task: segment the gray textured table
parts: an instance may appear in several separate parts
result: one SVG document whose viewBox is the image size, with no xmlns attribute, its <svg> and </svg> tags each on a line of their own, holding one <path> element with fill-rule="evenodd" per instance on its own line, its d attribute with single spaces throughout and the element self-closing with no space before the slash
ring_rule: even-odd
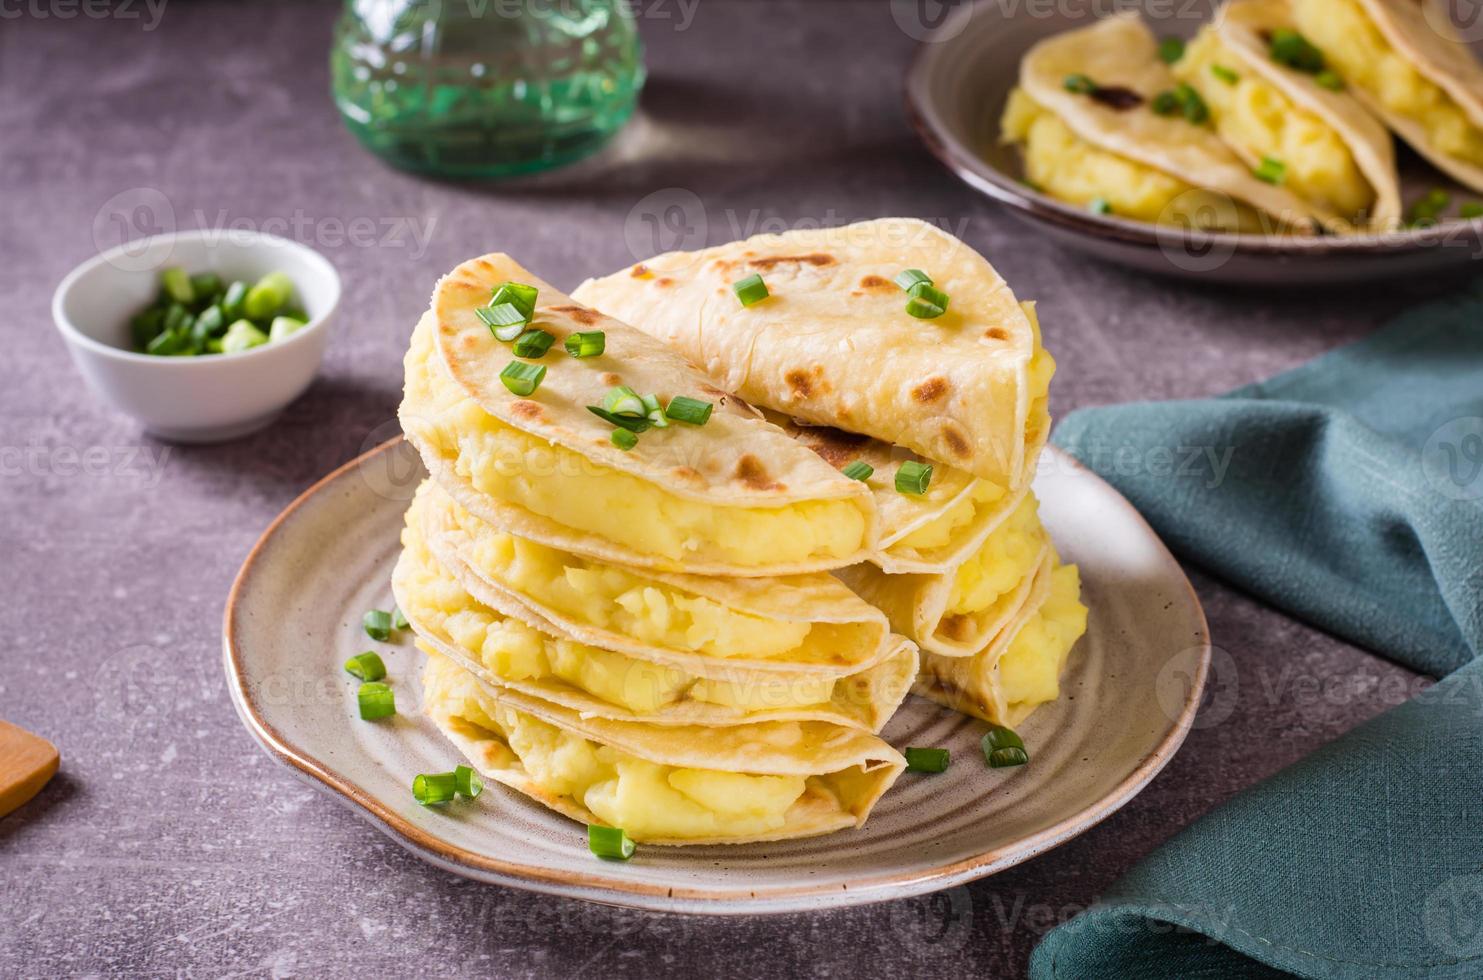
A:
<svg viewBox="0 0 1483 980">
<path fill-rule="evenodd" d="M 1273 612 L 1192 570 L 1229 669 L 1222 681 L 1236 695 L 1202 723 L 1166 771 L 1120 813 L 1066 846 L 992 879 L 925 899 L 811 916 L 715 921 L 626 912 L 473 884 L 427 866 L 266 758 L 237 723 L 218 664 L 222 602 L 239 561 L 276 512 L 316 478 L 393 429 L 404 343 L 437 274 L 481 250 L 506 249 L 542 275 L 565 285 L 634 260 L 655 209 L 677 203 L 713 243 L 758 230 L 904 213 L 942 222 L 987 254 L 1022 297 L 1039 298 L 1046 339 L 1060 363 L 1053 408 L 1214 393 L 1289 366 L 1364 333 L 1420 295 L 1423 285 L 1328 296 L 1239 294 L 1171 285 L 1080 261 L 1041 240 L 948 177 L 920 147 L 903 120 L 898 82 L 914 46 L 884 3 L 700 3 L 642 0 L 651 74 L 641 118 L 603 159 L 517 185 L 461 187 L 388 171 L 342 131 L 328 97 L 325 56 L 335 5 L 170 2 L 157 21 L 146 6 L 98 20 L 45 1 L 7 7 L 0 25 L 0 290 L 7 354 L 0 394 L 0 716 L 50 737 L 62 749 L 62 772 L 34 802 L 0 822 L 0 976 L 110 973 L 328 975 L 440 972 L 500 975 L 1018 976 L 1038 938 L 1193 818 L 1394 702 L 1402 671 Z M 318 381 L 271 430 L 232 445 L 186 449 L 157 444 L 87 394 L 49 323 L 49 294 L 64 272 L 94 252 L 94 225 L 138 193 L 162 195 L 179 227 L 277 223 L 332 257 L 348 287 L 341 323 Z M 354 218 L 373 221 L 376 242 L 345 240 Z"/>
</svg>

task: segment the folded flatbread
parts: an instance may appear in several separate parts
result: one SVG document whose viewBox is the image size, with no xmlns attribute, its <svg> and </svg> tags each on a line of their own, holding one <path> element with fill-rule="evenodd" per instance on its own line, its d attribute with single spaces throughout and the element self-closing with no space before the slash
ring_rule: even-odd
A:
<svg viewBox="0 0 1483 980">
<path fill-rule="evenodd" d="M 501 254 L 465 262 L 438 284 L 432 309 L 415 330 L 406 360 L 406 392 L 399 414 L 404 429 L 437 481 L 471 511 L 494 526 L 578 554 L 643 567 L 716 575 L 767 576 L 840 567 L 865 558 L 873 533 L 873 506 L 868 489 L 846 478 L 724 392 L 654 338 L 570 300 Z M 500 381 L 501 371 L 515 359 L 511 347 L 497 340 L 476 312 L 506 280 L 536 286 L 540 291 L 532 327 L 554 334 L 556 343 L 539 362 L 547 372 L 537 391 L 522 398 Z M 587 410 L 619 384 L 666 402 L 681 395 L 715 404 L 705 425 L 679 424 L 648 430 L 627 453 L 609 441 L 614 427 Z M 562 341 L 571 333 L 601 330 L 607 338 L 603 355 L 579 359 L 565 354 Z"/>
<path fill-rule="evenodd" d="M 1222 231 L 1261 231 L 1267 226 L 1311 229 L 1316 215 L 1327 224 L 1344 225 L 1339 216 L 1324 214 L 1283 186 L 1263 181 L 1224 143 L 1209 124 L 1189 121 L 1181 112 L 1164 115 L 1153 111 L 1159 94 L 1174 91 L 1178 81 L 1158 56 L 1156 38 L 1134 13 L 1105 17 L 1091 26 L 1061 33 L 1035 45 L 1022 60 L 1018 88 L 1011 96 L 1002 124 L 1004 141 L 1024 144 L 1027 176 L 1046 193 L 1082 206 L 1105 201 L 1113 215 Z"/>
<path fill-rule="evenodd" d="M 1050 561 L 1051 545 L 1038 519 L 1034 495 L 1026 495 L 1011 515 L 994 530 L 975 553 L 949 572 L 930 574 L 888 574 L 871 564 L 856 565 L 835 574 L 861 597 L 887 614 L 893 629 L 916 641 L 923 651 L 949 657 L 967 657 L 980 652 L 1010 627 L 1021 613 L 1039 569 Z"/>
<path fill-rule="evenodd" d="M 883 740 L 857 729 L 813 721 L 754 723 L 719 728 L 691 726 L 662 727 L 589 717 L 507 689 L 485 684 L 447 658 L 432 653 L 423 673 L 424 711 L 483 776 L 497 781 L 578 822 L 622 827 L 634 841 L 656 844 L 744 843 L 818 835 L 863 824 L 876 801 L 904 770 L 905 760 Z"/>
<path fill-rule="evenodd" d="M 1315 213 L 1362 230 L 1394 230 L 1401 222 L 1402 210 L 1393 144 L 1388 132 L 1351 93 L 1322 86 L 1317 72 L 1301 71 L 1273 59 L 1270 44 L 1275 32 L 1295 29 L 1288 0 L 1231 0 L 1222 7 L 1218 20 L 1202 28 L 1173 69 L 1175 75 L 1198 90 L 1208 108 L 1217 132 L 1249 168 L 1256 169 L 1269 159 L 1281 164 L 1284 185 L 1312 205 Z"/>
<path fill-rule="evenodd" d="M 1073 646 L 1086 630 L 1088 609 L 1079 601 L 1079 575 L 1075 565 L 1060 565 L 1054 558 L 1043 566 L 1016 624 L 984 650 L 968 658 L 923 654 L 921 674 L 913 691 L 953 709 L 998 724 L 1015 728 L 1038 706 L 1056 699 L 1060 694 L 1059 680 Z"/>
<path fill-rule="evenodd" d="M 501 581 L 488 582 L 458 557 L 458 547 L 443 543 L 444 562 L 430 543 L 442 536 L 426 529 L 429 492 L 425 487 L 413 501 L 392 582 L 399 606 L 424 644 L 486 680 L 590 716 L 664 724 L 724 725 L 759 720 L 820 720 L 877 731 L 904 699 L 918 666 L 914 645 L 897 636 L 886 638 L 883 617 L 830 578 L 831 587 L 848 596 L 839 606 L 863 608 L 866 619 L 858 622 L 874 644 L 847 665 L 826 655 L 831 639 L 845 645 L 857 638 L 822 623 L 824 651 L 805 641 L 792 647 L 814 656 L 797 661 L 729 659 L 733 642 L 746 652 L 745 642 L 737 638 L 738 631 L 772 632 L 777 649 L 767 651 L 777 658 L 794 651 L 787 645 L 799 635 L 793 627 L 809 603 L 808 590 L 777 589 L 800 604 L 779 618 L 746 610 L 784 605 L 785 598 L 750 601 L 759 584 L 770 580 L 701 580 L 722 593 L 729 582 L 745 583 L 739 592 L 743 609 L 613 566 L 598 570 L 579 562 L 566 566 L 568 574 L 550 563 L 558 558 L 530 551 L 527 542 L 514 566 L 525 566 L 525 574 L 511 575 L 507 565 Z M 529 600 L 504 584 L 537 581 L 556 586 L 555 607 Z M 611 618 L 594 626 L 571 611 L 611 609 Z M 624 643 L 591 643 L 594 638 L 628 626 Z"/>
<path fill-rule="evenodd" d="M 1301 33 L 1320 49 L 1326 61 L 1343 76 L 1349 90 L 1412 147 L 1446 173 L 1475 191 L 1483 192 L 1483 67 L 1454 30 L 1444 6 L 1431 0 L 1292 0 L 1292 15 Z"/>
<path fill-rule="evenodd" d="M 575 293 L 581 301 L 634 324 L 669 344 L 708 373 L 712 382 L 754 403 L 804 421 L 860 433 L 947 464 L 1010 490 L 1026 484 L 1049 427 L 1045 396 L 1054 364 L 1041 346 L 1035 321 L 988 262 L 964 243 L 933 226 L 915 219 L 891 218 L 832 228 L 763 235 L 706 250 L 663 254 L 612 275 L 584 283 Z M 906 312 L 907 296 L 892 279 L 909 268 L 923 271 L 951 298 L 946 313 L 934 319 L 917 319 Z M 743 308 L 731 286 L 753 274 L 762 275 L 770 296 Z"/>
</svg>

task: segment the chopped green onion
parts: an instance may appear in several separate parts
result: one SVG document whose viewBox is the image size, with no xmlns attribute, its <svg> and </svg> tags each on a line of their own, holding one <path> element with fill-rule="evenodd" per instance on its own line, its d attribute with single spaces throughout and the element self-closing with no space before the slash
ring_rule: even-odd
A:
<svg viewBox="0 0 1483 980">
<path fill-rule="evenodd" d="M 287 275 L 281 272 L 272 272 L 262 278 L 248 290 L 243 303 L 243 310 L 246 317 L 256 320 L 267 319 L 280 311 L 289 301 L 293 292 L 293 282 Z"/>
<path fill-rule="evenodd" d="M 635 433 L 623 428 L 615 428 L 610 434 L 610 440 L 613 445 L 626 452 L 632 449 L 637 445 L 638 437 Z"/>
<path fill-rule="evenodd" d="M 871 465 L 861 460 L 855 460 L 841 470 L 842 474 L 851 479 L 864 482 L 870 478 L 874 471 Z"/>
<path fill-rule="evenodd" d="M 1182 106 L 1179 99 L 1173 91 L 1165 90 L 1156 94 L 1150 104 L 1152 111 L 1161 116 L 1168 116 L 1178 114 L 1181 110 Z"/>
<path fill-rule="evenodd" d="M 925 494 L 932 478 L 933 466 L 912 460 L 907 460 L 902 463 L 896 473 L 894 482 L 896 491 L 904 494 L 919 495 Z"/>
<path fill-rule="evenodd" d="M 414 777 L 412 788 L 415 801 L 424 806 L 443 804 L 453 800 L 457 787 L 457 778 L 454 772 L 431 774 L 420 774 Z"/>
<path fill-rule="evenodd" d="M 1342 77 L 1335 72 L 1327 69 L 1321 71 L 1316 74 L 1314 80 L 1319 86 L 1332 91 L 1342 91 L 1345 87 L 1345 83 Z"/>
<path fill-rule="evenodd" d="M 1254 170 L 1254 174 L 1258 179 L 1270 184 L 1279 185 L 1284 182 L 1286 174 L 1286 168 L 1283 162 L 1271 156 L 1264 156 L 1259 166 Z"/>
<path fill-rule="evenodd" d="M 1471 201 L 1460 205 L 1459 214 L 1462 219 L 1472 219 L 1483 217 L 1483 202 Z"/>
<path fill-rule="evenodd" d="M 610 389 L 603 398 L 602 408 L 613 415 L 633 417 L 645 417 L 647 412 L 642 399 L 633 389 L 627 386 L 620 385 Z"/>
<path fill-rule="evenodd" d="M 589 847 L 593 854 L 603 859 L 628 861 L 635 852 L 635 844 L 622 829 L 597 825 L 588 825 Z"/>
<path fill-rule="evenodd" d="M 1315 74 L 1325 69 L 1325 61 L 1321 51 L 1298 32 L 1289 28 L 1278 28 L 1271 32 L 1269 54 L 1273 60 L 1295 70 L 1310 74 Z"/>
<path fill-rule="evenodd" d="M 371 682 L 381 680 L 386 677 L 386 670 L 383 662 L 377 653 L 370 651 L 366 651 L 347 660 L 344 665 L 344 669 L 353 676 L 363 681 Z"/>
<path fill-rule="evenodd" d="M 210 306 L 197 316 L 193 328 L 193 333 L 208 337 L 217 336 L 225 332 L 227 321 L 220 306 Z M 275 340 L 280 338 L 270 333 L 270 339 Z M 274 324 L 275 330 L 277 321 L 275 318 Z"/>
<path fill-rule="evenodd" d="M 363 615 L 363 626 L 367 634 L 372 638 L 379 641 L 385 641 L 390 638 L 392 627 L 392 617 L 389 612 L 382 610 L 370 610 Z"/>
<path fill-rule="evenodd" d="M 908 293 L 909 298 L 906 307 L 906 312 L 913 317 L 921 319 L 932 319 L 942 315 L 946 311 L 949 301 L 948 294 L 929 284 L 917 283 Z"/>
<path fill-rule="evenodd" d="M 476 308 L 475 313 L 491 330 L 496 339 L 505 342 L 513 341 L 523 333 L 530 319 L 513 304 L 507 302 L 492 306 Z"/>
<path fill-rule="evenodd" d="M 217 273 L 209 271 L 190 276 L 191 287 L 198 301 L 212 301 L 223 290 L 223 283 L 221 278 Z"/>
<path fill-rule="evenodd" d="M 565 349 L 570 356 L 578 358 L 586 358 L 601 355 L 605 349 L 605 333 L 601 331 L 590 331 L 573 333 L 567 336 L 564 342 Z"/>
<path fill-rule="evenodd" d="M 907 762 L 907 772 L 941 773 L 946 770 L 949 764 L 949 750 L 940 748 L 907 747 L 903 753 Z"/>
<path fill-rule="evenodd" d="M 357 698 L 360 717 L 364 720 L 375 720 L 396 714 L 393 688 L 388 685 L 380 682 L 365 682 L 358 687 Z"/>
<path fill-rule="evenodd" d="M 249 320 L 245 319 L 239 319 L 230 326 L 221 338 L 224 353 L 234 353 L 250 349 L 268 342 L 270 338 Z"/>
<path fill-rule="evenodd" d="M 505 387 L 517 396 L 529 396 L 540 386 L 546 374 L 546 366 L 517 361 L 511 361 L 501 372 L 499 376 Z"/>
<path fill-rule="evenodd" d="M 513 349 L 514 354 L 519 357 L 538 359 L 544 356 L 555 341 L 555 336 L 544 330 L 531 330 L 523 333 L 516 339 Z"/>
<path fill-rule="evenodd" d="M 1437 218 L 1440 214 L 1451 202 L 1451 198 L 1448 193 L 1438 188 L 1433 188 L 1411 206 L 1410 219 L 1411 224 L 1419 226 L 1427 226 L 1435 224 Z"/>
<path fill-rule="evenodd" d="M 1197 91 L 1187 83 L 1180 83 L 1175 90 L 1175 97 L 1179 102 L 1185 118 L 1188 122 L 1198 125 L 1208 120 L 1209 116 L 1208 107 Z"/>
<path fill-rule="evenodd" d="M 714 404 L 685 396 L 675 396 L 669 403 L 665 410 L 665 415 L 672 420 L 698 426 L 706 425 L 712 413 Z"/>
<path fill-rule="evenodd" d="M 505 282 L 493 290 L 488 305 L 492 307 L 503 304 L 513 305 L 522 315 L 523 319 L 527 321 L 533 317 L 538 293 L 537 287 L 513 282 Z"/>
<path fill-rule="evenodd" d="M 279 315 L 273 318 L 268 336 L 271 343 L 283 340 L 304 327 L 306 322 L 295 317 Z"/>
<path fill-rule="evenodd" d="M 981 740 L 981 748 L 989 767 L 999 768 L 1026 764 L 1029 760 L 1022 740 L 1013 730 L 1003 726 L 993 725 Z"/>
<path fill-rule="evenodd" d="M 398 606 L 394 606 L 392 613 L 392 624 L 395 629 L 400 630 L 404 630 L 408 629 L 410 625 L 408 620 Z"/>
<path fill-rule="evenodd" d="M 588 411 L 615 426 L 636 434 L 646 432 L 652 427 L 652 423 L 645 417 L 637 417 L 616 415 L 598 406 L 587 406 Z"/>
<path fill-rule="evenodd" d="M 749 307 L 768 297 L 769 292 L 760 274 L 754 274 L 733 283 L 733 290 L 743 307 Z"/>
<path fill-rule="evenodd" d="M 1070 74 L 1063 79 L 1063 87 L 1068 91 L 1079 94 L 1090 94 L 1096 91 L 1098 86 L 1091 78 L 1084 74 Z"/>
<path fill-rule="evenodd" d="M 923 271 L 916 269 L 906 269 L 894 277 L 894 282 L 904 290 L 909 292 L 917 283 L 925 283 L 933 286 L 933 280 Z"/>
<path fill-rule="evenodd" d="M 1167 64 L 1173 64 L 1182 58 L 1187 44 L 1182 38 L 1172 36 L 1164 38 L 1160 41 L 1158 51 L 1160 59 Z"/>
<path fill-rule="evenodd" d="M 469 799 L 475 799 L 482 793 L 484 786 L 482 779 L 476 771 L 467 765 L 457 765 L 453 773 L 455 781 L 456 793 Z"/>
<path fill-rule="evenodd" d="M 669 428 L 669 421 L 657 396 L 653 394 L 645 394 L 640 396 L 645 410 L 645 416 L 655 428 Z"/>
<path fill-rule="evenodd" d="M 189 275 L 182 267 L 170 267 L 163 270 L 160 275 L 161 286 L 167 295 L 174 301 L 186 306 L 192 305 L 196 298 L 195 291 Z"/>
<path fill-rule="evenodd" d="M 1217 64 L 1212 64 L 1210 67 L 1211 74 L 1221 81 L 1229 85 L 1236 85 L 1240 77 L 1237 72 L 1227 67 Z"/>
<path fill-rule="evenodd" d="M 242 309 L 249 287 L 244 281 L 233 281 L 227 288 L 221 301 L 220 305 L 226 319 L 233 320 L 242 316 Z"/>
<path fill-rule="evenodd" d="M 1097 197 L 1088 203 L 1088 210 L 1095 214 L 1102 215 L 1108 215 L 1112 213 L 1112 207 L 1105 197 Z"/>
</svg>

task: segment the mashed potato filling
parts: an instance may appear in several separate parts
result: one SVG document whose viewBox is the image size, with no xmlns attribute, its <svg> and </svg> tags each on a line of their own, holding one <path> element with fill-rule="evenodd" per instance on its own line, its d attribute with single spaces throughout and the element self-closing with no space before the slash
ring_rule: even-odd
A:
<svg viewBox="0 0 1483 980">
<path fill-rule="evenodd" d="M 1197 89 L 1209 108 L 1219 135 L 1252 166 L 1269 156 L 1285 165 L 1284 184 L 1299 196 L 1346 218 L 1369 214 L 1377 197 L 1340 134 L 1315 114 L 1296 105 L 1284 93 L 1244 66 L 1239 56 L 1207 27 L 1188 45 L 1184 57 L 1174 65 L 1174 74 Z M 1235 72 L 1235 82 L 1228 82 L 1216 75 Z"/>
<path fill-rule="evenodd" d="M 866 532 L 866 518 L 857 503 L 846 500 L 803 501 L 775 508 L 719 506 L 677 496 L 641 478 L 602 466 L 573 451 L 507 425 L 485 412 L 444 373 L 429 330 L 416 330 L 406 360 L 407 403 L 403 410 L 437 454 L 451 461 L 455 472 L 478 491 L 569 527 L 646 554 L 682 563 L 689 556 L 753 567 L 848 557 L 859 552 Z"/>
<path fill-rule="evenodd" d="M 497 677 L 510 682 L 562 681 L 597 698 L 639 715 L 648 715 L 684 700 L 701 701 L 748 711 L 791 708 L 827 708 L 843 680 L 789 674 L 763 683 L 701 678 L 671 666 L 652 663 L 573 641 L 551 637 L 478 602 L 435 560 L 417 529 L 409 524 L 401 535 L 412 574 L 400 582 L 399 597 L 411 622 L 440 633 Z"/>
<path fill-rule="evenodd" d="M 1075 565 L 1064 565 L 1053 569 L 1049 596 L 1043 606 L 1022 627 L 1003 654 L 998 665 L 1000 689 L 1011 719 L 1021 717 L 1036 705 L 1055 700 L 1059 694 L 1059 678 L 1070 651 L 1087 626 L 1087 609 L 1079 600 L 1079 572 Z"/>
<path fill-rule="evenodd" d="M 1237 203 L 1235 207 L 1221 195 L 1199 189 L 1148 165 L 1099 148 L 1080 138 L 1059 118 L 1017 87 L 1010 96 L 1000 123 L 1003 141 L 1022 144 L 1026 176 L 1037 187 L 1054 198 L 1084 207 L 1099 199 L 1108 203 L 1114 216 L 1214 231 L 1259 231 L 1262 223 L 1251 207 Z"/>
<path fill-rule="evenodd" d="M 621 827 L 634 839 L 698 839 L 763 835 L 784 828 L 789 808 L 807 793 L 839 798 L 834 785 L 836 776 L 848 779 L 848 773 L 818 776 L 750 774 L 658 764 L 593 741 L 488 698 L 473 685 L 454 682 L 428 688 L 441 711 L 504 742 L 542 792 L 580 802 L 604 824 Z M 773 723 L 781 727 L 798 729 L 789 723 Z"/>
<path fill-rule="evenodd" d="M 968 616 L 992 610 L 1000 599 L 1009 594 L 1029 575 L 1033 574 L 1044 548 L 1045 536 L 1038 518 L 1036 498 L 1028 493 L 1015 510 L 985 541 L 982 547 L 958 568 L 954 576 L 946 614 Z"/>
<path fill-rule="evenodd" d="M 428 499 L 468 535 L 469 545 L 461 555 L 484 577 L 580 623 L 619 634 L 654 646 L 715 657 L 835 663 L 861 659 L 878 651 L 879 631 L 872 625 L 853 623 L 841 624 L 772 619 L 746 612 L 620 566 L 591 560 L 495 530 L 444 495 Z"/>
<path fill-rule="evenodd" d="M 1483 168 L 1483 129 L 1471 122 L 1463 109 L 1439 86 L 1422 75 L 1405 57 L 1392 47 L 1356 0 L 1293 0 L 1293 16 L 1301 32 L 1318 47 L 1349 84 L 1358 87 L 1387 110 L 1415 122 L 1427 134 L 1433 149 Z"/>
</svg>

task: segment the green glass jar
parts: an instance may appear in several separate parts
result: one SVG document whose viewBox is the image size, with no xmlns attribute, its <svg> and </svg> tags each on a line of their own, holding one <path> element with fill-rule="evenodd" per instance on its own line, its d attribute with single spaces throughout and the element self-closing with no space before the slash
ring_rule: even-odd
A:
<svg viewBox="0 0 1483 980">
<path fill-rule="evenodd" d="M 397 167 L 449 177 L 503 177 L 550 168 L 577 160 L 599 149 L 630 118 L 644 78 L 641 44 L 626 0 L 347 0 L 336 29 L 331 58 L 332 87 L 337 106 L 349 129 L 366 147 Z"/>
</svg>

